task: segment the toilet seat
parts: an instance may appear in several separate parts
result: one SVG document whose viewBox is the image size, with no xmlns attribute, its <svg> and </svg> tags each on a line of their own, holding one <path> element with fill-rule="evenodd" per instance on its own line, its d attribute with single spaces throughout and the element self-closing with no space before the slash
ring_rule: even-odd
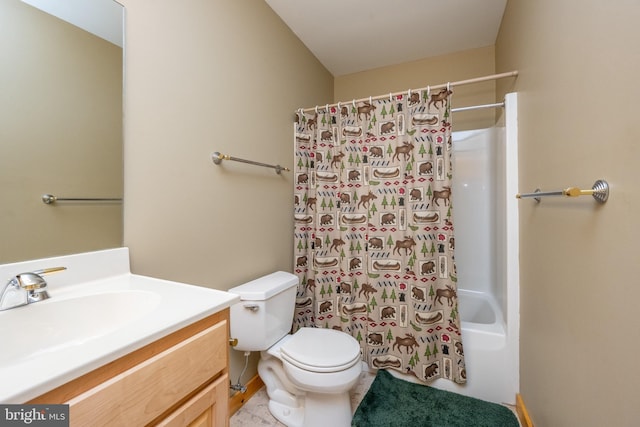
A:
<svg viewBox="0 0 640 427">
<path fill-rule="evenodd" d="M 357 341 L 351 335 L 335 330 L 319 328 L 301 328 L 288 339 L 280 348 L 280 353 L 283 360 L 301 369 L 312 372 L 325 373 L 343 371 L 360 362 L 360 347 Z"/>
</svg>

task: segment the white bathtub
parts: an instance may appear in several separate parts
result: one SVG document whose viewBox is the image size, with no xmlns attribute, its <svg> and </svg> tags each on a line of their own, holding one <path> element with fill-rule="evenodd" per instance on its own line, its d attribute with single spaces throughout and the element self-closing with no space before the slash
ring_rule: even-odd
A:
<svg viewBox="0 0 640 427">
<path fill-rule="evenodd" d="M 511 385 L 513 380 L 510 365 L 506 328 L 503 315 L 495 299 L 489 294 L 459 289 L 458 293 L 461 318 L 462 341 L 464 346 L 467 381 L 466 385 L 459 385 L 447 380 L 436 380 L 431 385 L 438 388 L 498 403 L 515 403 L 515 394 Z"/>
<path fill-rule="evenodd" d="M 458 295 L 461 319 L 462 339 L 464 347 L 467 378 L 467 384 L 461 385 L 445 379 L 437 379 L 428 385 L 441 389 L 497 403 L 503 403 L 514 404 L 513 379 L 507 348 L 506 326 L 503 320 L 503 316 L 495 300 L 489 295 L 483 293 L 458 289 Z M 418 383 L 414 376 L 406 375 L 394 370 L 388 370 L 392 375 L 405 380 Z"/>
<path fill-rule="evenodd" d="M 458 296 L 460 306 L 465 308 L 461 312 L 461 319 L 464 328 L 465 325 L 470 328 L 477 328 L 491 330 L 497 330 L 495 329 L 504 325 L 496 320 L 502 316 L 501 315 L 495 301 L 489 296 L 481 292 L 477 292 L 463 289 L 459 289 Z"/>
</svg>

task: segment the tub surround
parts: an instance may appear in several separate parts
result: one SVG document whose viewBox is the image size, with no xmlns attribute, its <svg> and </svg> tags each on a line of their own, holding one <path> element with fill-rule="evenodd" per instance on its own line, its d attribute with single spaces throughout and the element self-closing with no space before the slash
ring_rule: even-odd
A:
<svg viewBox="0 0 640 427">
<path fill-rule="evenodd" d="M 132 274 L 129 268 L 129 252 L 127 247 L 108 250 L 0 265 L 0 278 L 7 280 L 17 274 L 50 267 L 65 266 L 66 271 L 46 277 L 50 296 L 47 300 L 0 312 L 0 339 L 6 352 L 0 359 L 0 403 L 23 403 L 199 321 L 223 310 L 240 299 L 226 292 Z M 57 309 L 70 321 L 66 326 L 55 317 Z M 42 335 L 42 347 L 37 343 Z M 63 330 L 68 325 L 72 332 Z M 77 329 L 78 337 L 72 336 Z"/>
</svg>

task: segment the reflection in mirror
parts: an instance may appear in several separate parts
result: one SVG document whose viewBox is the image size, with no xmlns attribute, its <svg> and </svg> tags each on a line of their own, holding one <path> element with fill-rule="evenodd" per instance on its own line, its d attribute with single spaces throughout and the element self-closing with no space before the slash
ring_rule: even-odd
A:
<svg viewBox="0 0 640 427">
<path fill-rule="evenodd" d="M 3 60 L 0 76 L 3 88 L 0 98 L 0 184 L 2 200 L 0 204 L 0 263 L 4 263 L 122 246 L 122 203 L 96 203 L 62 202 L 50 205 L 44 204 L 41 197 L 48 192 L 59 197 L 120 198 L 123 193 L 122 104 L 122 47 L 90 33 L 18 0 L 1 0 L 0 5 L 0 50 Z M 99 0 L 81 0 L 86 5 Z M 120 6 L 120 34 L 123 10 Z"/>
</svg>

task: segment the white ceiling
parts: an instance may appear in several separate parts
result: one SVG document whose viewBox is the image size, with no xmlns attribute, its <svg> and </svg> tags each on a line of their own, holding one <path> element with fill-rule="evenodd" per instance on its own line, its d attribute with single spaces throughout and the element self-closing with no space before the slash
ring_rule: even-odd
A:
<svg viewBox="0 0 640 427">
<path fill-rule="evenodd" d="M 265 0 L 269 5 L 333 75 L 337 76 L 459 51 L 494 45 L 507 0 Z"/>
<path fill-rule="evenodd" d="M 93 34 L 121 47 L 123 46 L 123 6 L 112 0 L 59 0 L 55 1 L 49 0 L 21 0 L 26 3 Z"/>
</svg>

